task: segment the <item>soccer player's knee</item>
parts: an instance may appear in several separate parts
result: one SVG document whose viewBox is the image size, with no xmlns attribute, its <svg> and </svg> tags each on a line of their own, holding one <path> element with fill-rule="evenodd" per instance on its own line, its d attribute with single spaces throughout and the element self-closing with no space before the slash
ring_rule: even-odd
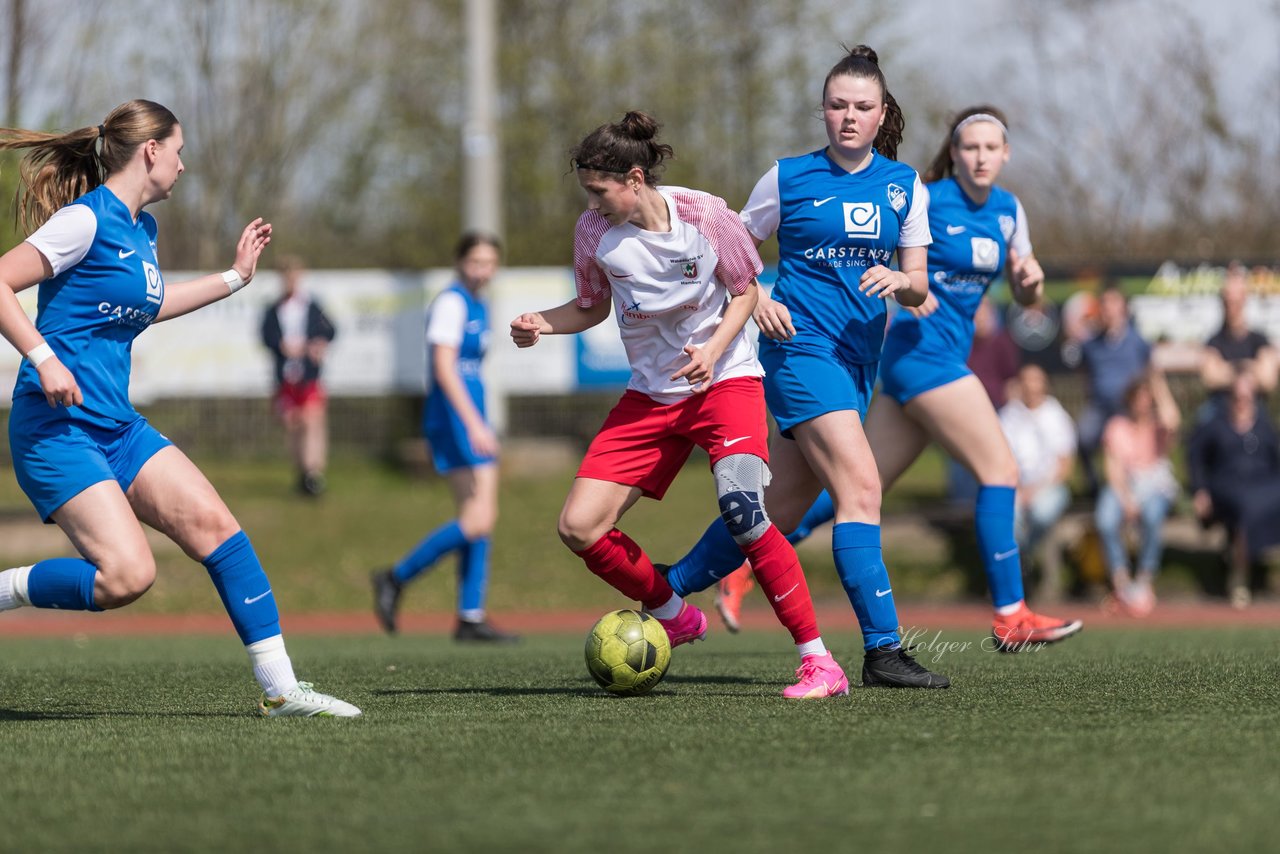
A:
<svg viewBox="0 0 1280 854">
<path fill-rule="evenodd" d="M 608 527 L 602 525 L 595 515 L 580 508 L 566 507 L 562 512 L 558 524 L 558 533 L 562 542 L 572 551 L 579 552 L 586 550 L 596 542 L 608 531 Z"/>
<path fill-rule="evenodd" d="M 768 468 L 762 459 L 753 455 L 741 454 L 723 458 L 714 465 L 713 472 L 715 476 L 721 516 L 735 542 L 741 545 L 747 545 L 759 539 L 771 525 L 764 503 L 764 490 L 769 480 Z"/>
<path fill-rule="evenodd" d="M 851 492 L 849 499 L 849 511 L 857 518 L 879 518 L 881 507 L 882 494 L 878 480 L 864 484 L 858 484 Z"/>
<path fill-rule="evenodd" d="M 156 578 L 155 560 L 149 551 L 141 550 L 134 553 L 119 555 L 99 562 L 95 586 L 95 603 L 103 609 L 119 608 L 129 604 L 139 598 L 150 589 Z"/>
</svg>

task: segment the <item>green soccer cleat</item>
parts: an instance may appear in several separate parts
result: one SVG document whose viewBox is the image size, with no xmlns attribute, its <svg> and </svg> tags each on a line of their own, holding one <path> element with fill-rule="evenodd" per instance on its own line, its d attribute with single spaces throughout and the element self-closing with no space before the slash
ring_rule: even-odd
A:
<svg viewBox="0 0 1280 854">
<path fill-rule="evenodd" d="M 362 714 L 359 708 L 329 695 L 315 691 L 311 682 L 299 682 L 294 688 L 275 698 L 267 698 L 264 694 L 259 702 L 258 709 L 263 716 L 273 717 L 296 716 L 310 717 L 314 716 L 331 717 L 357 717 Z"/>
</svg>

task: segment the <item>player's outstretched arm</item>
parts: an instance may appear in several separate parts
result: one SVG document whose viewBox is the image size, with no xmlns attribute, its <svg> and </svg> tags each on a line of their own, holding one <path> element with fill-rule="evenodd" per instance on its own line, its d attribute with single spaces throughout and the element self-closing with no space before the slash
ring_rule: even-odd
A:
<svg viewBox="0 0 1280 854">
<path fill-rule="evenodd" d="M 574 334 L 596 326 L 609 315 L 611 303 L 606 299 L 588 308 L 582 308 L 574 299 L 560 306 L 539 312 L 524 313 L 510 323 L 510 334 L 517 346 L 523 348 L 535 345 L 543 334 Z"/>
<path fill-rule="evenodd" d="M 237 244 L 235 262 L 228 271 L 166 286 L 164 300 L 155 322 L 167 320 L 190 312 L 227 297 L 249 283 L 255 275 L 259 257 L 271 240 L 272 225 L 257 218 L 246 226 Z"/>
</svg>

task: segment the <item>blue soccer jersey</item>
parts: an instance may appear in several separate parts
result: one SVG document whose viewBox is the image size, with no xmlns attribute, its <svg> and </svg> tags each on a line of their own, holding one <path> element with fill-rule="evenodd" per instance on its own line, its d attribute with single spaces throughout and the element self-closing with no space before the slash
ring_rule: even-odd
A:
<svg viewBox="0 0 1280 854">
<path fill-rule="evenodd" d="M 1002 275 L 1010 245 L 1024 258 L 1032 254 L 1024 213 L 1015 195 L 995 186 L 984 204 L 975 204 L 952 177 L 927 185 L 928 217 L 933 240 L 928 252 L 929 289 L 939 304 L 935 313 L 921 319 L 903 311 L 894 316 L 885 344 L 885 362 L 909 352 L 963 364 L 969 355 L 974 335 L 974 315 L 990 284 Z"/>
<path fill-rule="evenodd" d="M 139 418 L 128 397 L 133 339 L 155 321 L 164 298 L 164 286 L 156 256 L 156 222 L 150 214 L 143 212 L 134 220 L 128 207 L 105 186 L 100 186 L 59 211 L 27 240 L 49 261 L 55 276 L 39 284 L 36 326 L 58 357 L 74 376 L 84 396 L 83 405 L 65 408 L 65 418 L 111 430 Z M 26 360 L 20 368 L 14 392 L 15 411 L 30 403 L 47 406 L 36 369 Z"/>
<path fill-rule="evenodd" d="M 427 347 L 429 355 L 434 345 L 443 345 L 457 349 L 457 371 L 472 401 L 481 415 L 485 417 L 485 391 L 481 371 L 489 337 L 488 305 L 462 285 L 455 283 L 440 293 L 429 308 L 427 323 Z M 424 412 L 423 427 L 437 457 L 437 467 L 443 470 L 486 461 L 471 452 L 465 428 L 456 410 L 436 382 L 433 367 L 428 358 L 428 393 Z"/>
<path fill-rule="evenodd" d="M 920 181 L 913 168 L 876 154 L 865 168 L 851 174 L 834 162 L 824 150 L 781 160 L 759 181 L 741 215 L 749 231 L 761 241 L 776 231 L 779 244 L 779 275 L 771 297 L 788 308 L 797 331 L 791 345 L 831 351 L 848 364 L 868 364 L 879 361 L 887 310 L 883 299 L 859 292 L 860 277 L 873 265 L 892 266 L 897 248 L 929 245 L 931 239 Z"/>
</svg>

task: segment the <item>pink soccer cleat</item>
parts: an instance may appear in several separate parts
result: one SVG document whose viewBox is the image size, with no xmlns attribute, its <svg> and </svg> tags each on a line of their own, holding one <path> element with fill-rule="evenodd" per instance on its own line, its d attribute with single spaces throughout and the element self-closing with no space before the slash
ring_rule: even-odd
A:
<svg viewBox="0 0 1280 854">
<path fill-rule="evenodd" d="M 697 607 L 685 602 L 680 612 L 673 618 L 665 620 L 658 620 L 667 633 L 671 647 L 703 639 L 707 631 L 708 622 L 704 613 Z"/>
<path fill-rule="evenodd" d="M 822 655 L 809 655 L 805 656 L 796 672 L 799 681 L 782 692 L 783 697 L 789 699 L 816 699 L 849 693 L 849 683 L 844 671 L 829 652 Z"/>
</svg>

